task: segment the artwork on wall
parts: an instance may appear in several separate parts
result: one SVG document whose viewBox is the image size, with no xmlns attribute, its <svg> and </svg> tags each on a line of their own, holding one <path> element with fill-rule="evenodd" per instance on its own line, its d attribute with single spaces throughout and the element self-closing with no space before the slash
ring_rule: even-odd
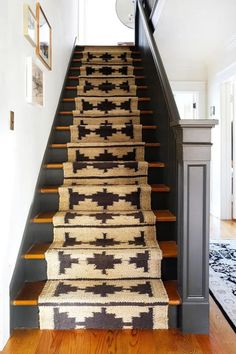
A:
<svg viewBox="0 0 236 354">
<path fill-rule="evenodd" d="M 52 68 L 52 32 L 51 27 L 46 17 L 46 16 L 39 3 L 37 3 L 36 6 L 37 31 L 37 42 L 36 53 L 47 68 L 51 70 Z"/>
<path fill-rule="evenodd" d="M 24 35 L 33 46 L 36 47 L 37 43 L 37 23 L 36 18 L 34 14 L 29 5 L 25 4 L 24 3 L 23 24 Z"/>
<path fill-rule="evenodd" d="M 26 96 L 27 102 L 43 106 L 44 102 L 44 97 L 43 93 L 44 89 L 43 80 L 43 72 L 33 60 L 31 56 L 27 58 L 26 77 Z"/>
</svg>

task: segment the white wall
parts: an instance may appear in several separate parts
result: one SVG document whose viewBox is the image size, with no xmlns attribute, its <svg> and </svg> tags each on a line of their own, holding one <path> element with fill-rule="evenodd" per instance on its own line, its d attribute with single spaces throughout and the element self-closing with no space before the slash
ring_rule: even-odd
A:
<svg viewBox="0 0 236 354">
<path fill-rule="evenodd" d="M 115 4 L 117 0 L 79 0 L 79 26 L 78 41 L 80 45 L 117 45 L 118 42 L 134 42 L 134 31 L 123 25 L 118 18 L 116 14 Z"/>
<path fill-rule="evenodd" d="M 44 72 L 45 96 L 45 104 L 43 108 L 26 103 L 25 94 L 25 81 L 26 72 L 25 67 L 26 57 L 31 56 L 35 58 L 34 50 L 30 43 L 23 37 L 23 0 L 0 1 L 0 93 L 0 135 L 1 147 L 0 151 L 1 171 L 0 175 L 1 197 L 0 209 L 1 221 L 0 274 L 0 350 L 9 336 L 9 285 L 20 245 L 27 217 L 31 204 L 40 166 L 53 120 L 75 36 L 77 35 L 77 0 L 40 0 L 41 4 L 53 29 L 53 71 L 48 71 L 38 60 L 38 64 Z M 9 131 L 9 110 L 15 111 L 15 131 Z M 29 5 L 35 10 L 36 0 L 28 0 Z"/>
</svg>

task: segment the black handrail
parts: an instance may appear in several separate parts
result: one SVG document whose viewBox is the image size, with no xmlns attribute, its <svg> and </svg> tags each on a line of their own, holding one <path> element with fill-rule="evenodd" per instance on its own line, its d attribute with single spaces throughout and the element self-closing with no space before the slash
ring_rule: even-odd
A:
<svg viewBox="0 0 236 354">
<path fill-rule="evenodd" d="M 137 4 L 140 18 L 141 18 L 142 22 L 146 35 L 152 55 L 154 63 L 163 91 L 164 97 L 166 102 L 169 115 L 171 123 L 180 120 L 179 112 L 178 111 L 173 94 L 164 66 L 158 49 L 152 32 L 150 27 L 149 20 L 145 12 L 143 0 L 137 0 Z"/>
</svg>

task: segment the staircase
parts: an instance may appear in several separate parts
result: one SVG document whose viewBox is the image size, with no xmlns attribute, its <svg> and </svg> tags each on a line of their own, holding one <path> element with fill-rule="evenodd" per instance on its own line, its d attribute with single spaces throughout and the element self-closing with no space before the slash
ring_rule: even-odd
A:
<svg viewBox="0 0 236 354">
<path fill-rule="evenodd" d="M 169 195 L 171 188 L 165 178 L 166 162 L 161 151 L 162 146 L 159 142 L 161 129 L 160 120 L 153 110 L 140 51 L 136 47 L 75 47 L 63 91 L 41 175 L 31 219 L 23 243 L 20 266 L 22 282 L 13 278 L 12 303 L 12 327 L 18 328 L 65 329 L 94 328 L 116 329 L 127 328 L 141 328 L 158 329 L 178 326 L 178 308 L 181 302 L 177 290 L 177 246 L 174 232 L 176 219 Z"/>
</svg>

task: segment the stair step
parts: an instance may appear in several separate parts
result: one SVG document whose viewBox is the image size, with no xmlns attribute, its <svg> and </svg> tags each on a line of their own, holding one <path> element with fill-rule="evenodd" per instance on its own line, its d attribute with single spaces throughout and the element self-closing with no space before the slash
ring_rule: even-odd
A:
<svg viewBox="0 0 236 354">
<path fill-rule="evenodd" d="M 147 102 L 151 101 L 151 98 L 149 97 L 139 97 L 138 100 L 140 102 Z M 75 98 L 63 98 L 62 101 L 65 102 L 75 102 Z"/>
<path fill-rule="evenodd" d="M 150 162 L 149 164 L 148 162 L 148 167 L 151 168 L 164 168 L 165 166 L 165 164 L 161 162 Z M 44 168 L 49 169 L 61 169 L 63 168 L 63 164 L 46 164 L 45 166 L 44 164 Z"/>
<path fill-rule="evenodd" d="M 175 222 L 176 220 L 176 216 L 172 214 L 169 210 L 153 210 L 153 211 L 156 216 L 157 222 Z M 49 212 L 41 213 L 34 217 L 31 221 L 34 223 L 40 224 L 43 223 L 52 223 L 53 219 L 54 216 L 56 212 L 54 210 L 53 212 Z"/>
<path fill-rule="evenodd" d="M 141 51 L 132 50 L 131 48 L 131 54 L 141 54 Z M 74 54 L 82 54 L 82 53 L 84 49 L 79 50 L 81 51 L 76 50 L 75 49 Z M 99 51 L 97 49 L 91 50 L 88 51 L 92 53 L 93 51 L 97 52 L 95 51 Z M 102 47 L 98 46 L 97 48 L 101 49 L 100 48 Z M 108 51 L 108 50 L 104 49 L 104 51 Z M 125 46 L 122 46 L 122 50 L 124 47 Z M 108 52 L 112 52 L 112 50 L 109 50 L 110 51 Z M 96 47 L 95 45 L 94 48 L 96 48 Z M 130 50 L 130 47 L 129 48 Z"/>
<path fill-rule="evenodd" d="M 39 282 L 26 282 L 21 290 L 15 300 L 13 300 L 12 305 L 17 306 L 37 306 L 38 304 L 38 298 L 40 295 L 45 284 L 45 281 L 41 281 Z M 175 306 L 181 304 L 181 300 L 177 290 L 177 285 L 176 281 L 165 281 L 163 282 L 169 298 L 169 305 Z"/>
<path fill-rule="evenodd" d="M 152 115 L 154 112 L 151 110 L 140 110 L 140 115 Z M 72 110 L 70 111 L 61 111 L 57 113 L 60 115 L 68 115 L 73 116 L 73 112 Z"/>
<path fill-rule="evenodd" d="M 48 249 L 50 246 L 50 244 L 37 244 L 33 246 L 32 246 L 29 251 L 25 253 L 22 257 L 24 259 L 35 259 L 33 260 L 41 259 L 45 259 L 45 254 Z M 176 258 L 177 256 L 177 245 L 175 241 L 161 241 L 160 243 L 159 241 L 160 250 L 161 248 L 163 254 L 163 258 Z"/>
<path fill-rule="evenodd" d="M 68 79 L 72 80 L 76 80 L 79 79 L 79 75 L 75 76 L 74 75 L 70 75 L 69 74 Z M 135 79 L 145 79 L 146 77 L 147 76 L 141 75 L 135 75 Z"/>
<path fill-rule="evenodd" d="M 67 144 L 51 144 L 50 146 L 51 148 L 60 149 L 67 149 Z M 145 143 L 145 147 L 160 147 L 160 143 Z"/>
<path fill-rule="evenodd" d="M 70 126 L 57 126 L 56 125 L 55 130 L 60 131 L 70 131 Z M 142 126 L 142 129 L 145 130 L 154 130 L 158 129 L 158 126 L 154 125 L 145 125 L 147 126 Z"/>
<path fill-rule="evenodd" d="M 80 86 L 78 85 L 76 86 L 67 86 L 66 85 L 65 90 L 71 91 L 69 90 L 77 90 L 77 86 Z M 140 90 L 144 90 L 148 89 L 148 86 L 137 86 L 137 89 Z M 78 78 L 77 76 L 76 79 Z"/>
<path fill-rule="evenodd" d="M 113 64 L 112 61 L 110 62 L 102 62 L 98 64 L 101 65 L 108 65 L 110 66 L 115 65 L 117 64 Z M 73 60 L 72 58 L 72 62 L 82 63 L 82 58 L 77 58 L 79 59 L 74 58 Z M 132 62 L 142 62 L 142 59 L 140 58 L 132 58 Z M 90 64 L 91 65 L 95 65 L 97 64 L 91 61 L 89 62 L 84 61 L 83 64 L 86 65 Z M 131 63 L 126 63 L 121 61 L 120 64 L 121 65 L 131 65 Z"/>
<path fill-rule="evenodd" d="M 153 184 L 155 185 L 151 185 L 152 189 L 152 192 L 169 192 L 170 190 L 171 189 L 167 186 L 163 184 Z M 41 194 L 42 193 L 58 193 L 58 186 L 46 186 L 48 187 L 44 187 L 39 190 Z M 68 187 L 70 186 L 65 186 Z"/>
<path fill-rule="evenodd" d="M 81 66 L 72 66 L 68 69 L 71 70 L 80 70 L 81 68 Z M 134 69 L 137 70 L 144 70 L 144 67 L 142 66 L 134 66 Z M 115 66 L 123 66 L 121 67 L 126 66 L 122 63 L 120 64 L 115 64 L 111 65 L 114 67 Z M 96 66 L 96 64 L 92 64 L 91 62 L 91 66 Z M 105 64 L 101 64 L 101 66 L 106 66 Z M 110 63 L 109 66 L 111 66 Z M 89 64 L 84 64 L 87 65 Z"/>
</svg>

